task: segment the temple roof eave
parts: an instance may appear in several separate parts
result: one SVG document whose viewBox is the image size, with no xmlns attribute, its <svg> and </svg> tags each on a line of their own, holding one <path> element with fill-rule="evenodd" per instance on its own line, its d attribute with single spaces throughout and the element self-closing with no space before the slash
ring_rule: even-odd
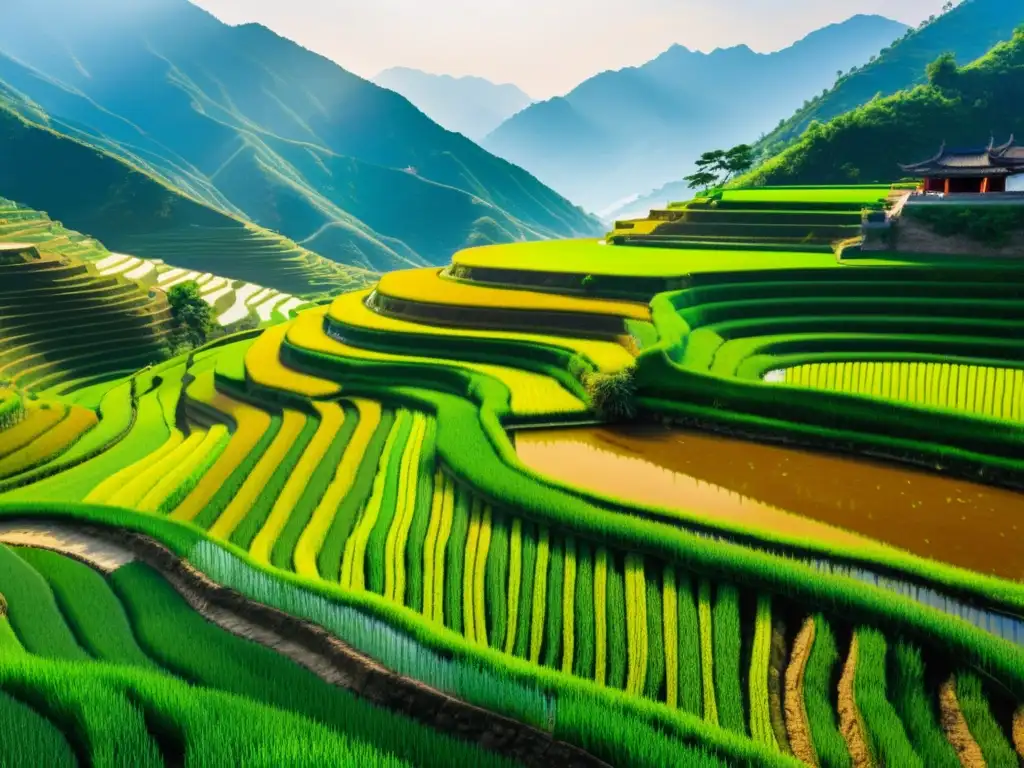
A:
<svg viewBox="0 0 1024 768">
<path fill-rule="evenodd" d="M 1024 146 L 1016 146 L 1013 135 L 1008 142 L 999 146 L 994 146 L 994 139 L 984 148 L 950 150 L 944 142 L 936 155 L 926 160 L 910 164 L 899 164 L 904 172 L 924 176 L 957 177 L 1006 176 L 1024 172 Z"/>
<path fill-rule="evenodd" d="M 912 166 L 901 166 L 902 170 L 919 176 L 926 177 L 973 178 L 1010 176 L 1019 173 L 1024 173 L 1024 163 L 1018 168 L 1006 167 L 972 168 L 941 167 L 923 168 Z"/>
<path fill-rule="evenodd" d="M 905 172 L 920 176 L 947 176 L 952 178 L 992 176 L 1012 176 L 1018 173 L 1024 173 L 1024 159 L 1018 162 L 986 166 L 953 166 L 928 164 L 900 165 L 900 169 Z"/>
</svg>

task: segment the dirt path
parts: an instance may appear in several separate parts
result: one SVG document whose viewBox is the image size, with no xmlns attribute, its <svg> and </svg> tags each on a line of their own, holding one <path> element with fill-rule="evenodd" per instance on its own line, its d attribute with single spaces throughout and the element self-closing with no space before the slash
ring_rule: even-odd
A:
<svg viewBox="0 0 1024 768">
<path fill-rule="evenodd" d="M 808 617 L 794 641 L 790 661 L 785 674 L 785 722 L 790 747 L 795 757 L 808 765 L 817 767 L 818 763 L 811 736 L 804 696 L 804 677 L 815 636 L 815 625 L 813 617 Z"/>
<path fill-rule="evenodd" d="M 848 655 L 839 684 L 839 695 L 838 704 L 840 728 L 848 747 L 854 768 L 872 768 L 874 763 L 866 736 L 864 725 L 856 703 L 854 690 L 858 645 L 857 637 L 855 633 L 852 638 Z"/>
<path fill-rule="evenodd" d="M 130 550 L 99 535 L 58 523 L 42 521 L 0 521 L 0 543 L 17 546 L 33 547 L 55 551 L 82 561 L 100 571 L 107 574 L 136 559 Z"/>
<path fill-rule="evenodd" d="M 962 766 L 966 768 L 986 768 L 987 763 L 979 746 L 973 737 L 959 704 L 956 694 L 956 677 L 952 677 L 940 686 L 939 699 L 941 724 L 948 740 L 955 750 Z"/>
<path fill-rule="evenodd" d="M 321 627 L 256 602 L 213 581 L 153 539 L 125 531 L 82 528 L 21 521 L 0 526 L 0 541 L 54 550 L 80 560 L 106 573 L 136 559 L 157 570 L 200 615 L 226 630 L 281 653 L 333 685 L 341 686 L 380 706 L 398 712 L 436 729 L 516 760 L 528 766 L 565 766 L 569 768 L 608 768 L 607 764 L 577 747 L 554 739 L 550 733 L 457 699 L 390 670 L 345 644 Z"/>
</svg>

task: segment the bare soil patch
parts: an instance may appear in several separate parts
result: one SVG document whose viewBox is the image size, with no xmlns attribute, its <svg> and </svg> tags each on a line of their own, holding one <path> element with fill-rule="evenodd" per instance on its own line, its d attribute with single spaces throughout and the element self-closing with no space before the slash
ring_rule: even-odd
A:
<svg viewBox="0 0 1024 768">
<path fill-rule="evenodd" d="M 962 765 L 966 768 L 985 768 L 987 764 L 980 748 L 970 732 L 968 725 L 960 707 L 956 694 L 956 680 L 952 677 L 940 687 L 940 716 L 941 724 L 949 742 L 954 748 Z"/>
<path fill-rule="evenodd" d="M 813 617 L 808 617 L 794 641 L 789 664 L 785 674 L 785 722 L 789 745 L 795 757 L 808 765 L 817 767 L 818 763 L 811 736 L 804 696 L 804 678 L 815 636 L 815 625 Z"/>
</svg>

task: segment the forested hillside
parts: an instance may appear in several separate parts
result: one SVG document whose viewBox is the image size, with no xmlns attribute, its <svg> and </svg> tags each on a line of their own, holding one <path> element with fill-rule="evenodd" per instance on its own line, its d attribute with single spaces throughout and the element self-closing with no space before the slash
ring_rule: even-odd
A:
<svg viewBox="0 0 1024 768">
<path fill-rule="evenodd" d="M 766 157 L 775 154 L 797 139 L 813 121 L 824 122 L 864 104 L 879 94 L 887 96 L 925 82 L 925 67 L 943 53 L 952 53 L 961 66 L 977 59 L 999 42 L 1009 39 L 1015 27 L 1024 21 L 1024 5 L 1017 0 L 966 0 L 944 14 L 935 17 L 882 51 L 879 56 L 855 68 L 839 79 L 834 87 L 824 94 L 810 101 L 791 117 L 784 121 L 758 144 L 758 148 Z"/>
<path fill-rule="evenodd" d="M 975 146 L 985 144 L 993 134 L 1000 143 L 1011 134 L 1024 137 L 1024 114 L 1019 106 L 1024 87 L 1024 25 L 1009 40 L 994 47 L 987 55 L 962 68 L 955 67 L 949 59 L 930 67 L 930 83 L 886 98 L 877 99 L 828 123 L 812 125 L 800 141 L 749 175 L 742 184 L 787 184 L 890 181 L 900 176 L 899 164 L 922 160 L 934 153 L 944 141 L 949 146 Z"/>
</svg>

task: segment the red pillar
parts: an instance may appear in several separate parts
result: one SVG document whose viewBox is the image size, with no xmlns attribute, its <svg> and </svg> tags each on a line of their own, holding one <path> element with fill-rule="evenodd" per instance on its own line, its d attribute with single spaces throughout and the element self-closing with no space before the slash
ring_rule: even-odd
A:
<svg viewBox="0 0 1024 768">
<path fill-rule="evenodd" d="M 944 185 L 944 194 L 947 195 L 950 193 L 950 179 L 946 177 Z"/>
<path fill-rule="evenodd" d="M 988 193 L 990 188 L 990 181 L 988 177 L 984 177 L 982 181 L 980 193 L 984 194 Z"/>
</svg>

